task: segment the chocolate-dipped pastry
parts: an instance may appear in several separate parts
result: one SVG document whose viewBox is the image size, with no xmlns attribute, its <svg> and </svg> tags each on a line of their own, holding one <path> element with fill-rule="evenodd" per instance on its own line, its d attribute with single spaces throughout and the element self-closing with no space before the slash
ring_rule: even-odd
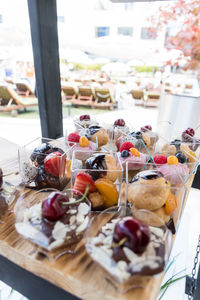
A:
<svg viewBox="0 0 200 300">
<path fill-rule="evenodd" d="M 31 160 L 40 165 L 43 163 L 46 156 L 45 154 L 48 154 L 52 152 L 52 147 L 51 145 L 47 143 L 44 143 L 34 149 L 30 157 Z"/>
<path fill-rule="evenodd" d="M 93 180 L 96 180 L 101 177 L 106 178 L 112 181 L 113 182 L 117 181 L 116 180 L 120 175 L 120 167 L 118 166 L 117 165 L 115 158 L 111 155 L 110 154 L 96 153 L 86 160 L 86 168 L 92 171 L 88 173 L 92 176 Z M 96 173 L 95 171 L 96 169 Z"/>
</svg>

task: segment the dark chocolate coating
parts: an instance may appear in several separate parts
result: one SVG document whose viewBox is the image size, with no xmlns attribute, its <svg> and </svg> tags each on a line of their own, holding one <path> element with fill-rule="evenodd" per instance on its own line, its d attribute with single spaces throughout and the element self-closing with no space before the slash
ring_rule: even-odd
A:
<svg viewBox="0 0 200 300">
<path fill-rule="evenodd" d="M 136 182 L 137 181 L 141 178 L 145 180 L 153 180 L 158 178 L 163 177 L 163 174 L 160 172 L 156 170 L 146 170 L 144 171 L 143 171 L 139 173 L 132 179 L 130 183 Z"/>
<path fill-rule="evenodd" d="M 138 139 L 142 139 L 142 132 L 138 131 L 136 132 L 132 132 L 130 135 L 135 138 Z"/>
<path fill-rule="evenodd" d="M 32 152 L 30 159 L 40 165 L 43 163 L 46 156 L 46 154 L 48 154 L 52 152 L 52 146 L 47 143 L 44 143 L 42 144 L 33 150 L 33 154 Z"/>
<path fill-rule="evenodd" d="M 98 125 L 92 125 L 88 127 L 90 134 L 91 135 L 93 135 L 101 129 L 102 128 Z"/>
<path fill-rule="evenodd" d="M 176 231 L 174 223 L 173 218 L 170 218 L 169 222 L 166 224 L 167 228 L 173 233 L 171 234 L 175 234 L 176 232 Z"/>
<path fill-rule="evenodd" d="M 98 172 L 93 171 L 89 172 L 94 181 L 95 180 L 99 178 L 103 176 L 101 175 L 106 175 L 106 171 L 107 167 L 105 159 L 106 156 L 107 155 L 98 153 L 91 156 L 91 157 L 86 160 L 86 168 L 92 170 L 98 170 Z"/>
<path fill-rule="evenodd" d="M 60 189 L 60 181 L 58 177 L 55 177 L 47 173 L 44 168 L 44 165 L 41 165 L 39 168 L 38 174 L 35 180 L 35 183 L 37 187 L 41 188 L 45 188 L 52 187 L 50 188 Z"/>
</svg>

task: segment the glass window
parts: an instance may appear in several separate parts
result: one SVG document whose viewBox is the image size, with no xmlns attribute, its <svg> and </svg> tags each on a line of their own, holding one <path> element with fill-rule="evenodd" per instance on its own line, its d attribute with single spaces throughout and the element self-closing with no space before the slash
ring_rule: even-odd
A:
<svg viewBox="0 0 200 300">
<path fill-rule="evenodd" d="M 118 35 L 133 36 L 133 28 L 131 27 L 118 27 Z"/>
<path fill-rule="evenodd" d="M 109 34 L 110 28 L 108 27 L 104 27 L 106 26 L 102 27 L 97 27 L 96 30 L 96 37 L 101 37 L 110 35 Z"/>
<path fill-rule="evenodd" d="M 3 23 L 2 13 L 1 15 L 0 13 L 0 23 Z"/>
<path fill-rule="evenodd" d="M 125 3 L 124 5 L 124 9 L 127 11 L 132 11 L 134 7 L 134 3 Z"/>
<path fill-rule="evenodd" d="M 63 16 L 58 16 L 57 19 L 59 23 L 65 23 L 65 17 Z"/>
<path fill-rule="evenodd" d="M 143 27 L 141 31 L 141 39 L 155 40 L 157 36 L 157 29 L 152 27 L 152 28 Z"/>
</svg>

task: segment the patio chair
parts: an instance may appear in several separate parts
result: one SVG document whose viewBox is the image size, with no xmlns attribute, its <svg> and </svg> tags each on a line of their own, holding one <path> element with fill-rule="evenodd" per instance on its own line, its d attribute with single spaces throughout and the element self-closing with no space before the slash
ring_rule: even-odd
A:
<svg viewBox="0 0 200 300">
<path fill-rule="evenodd" d="M 185 84 L 185 89 L 193 89 L 193 85 L 188 83 Z"/>
<path fill-rule="evenodd" d="M 15 111 L 15 115 L 16 115 L 18 110 L 23 109 L 34 106 L 38 106 L 38 102 L 37 98 L 33 97 L 24 97 L 19 95 L 9 86 L 0 85 L 0 112 L 4 112 L 12 111 L 10 112 Z"/>
<path fill-rule="evenodd" d="M 159 104 L 160 97 L 160 93 L 156 92 L 148 92 L 147 94 L 147 98 L 145 102 L 144 100 L 144 106 L 147 107 L 157 107 Z"/>
<path fill-rule="evenodd" d="M 106 108 L 113 109 L 115 102 L 115 100 L 111 94 L 109 89 L 102 89 L 96 88 L 95 91 L 95 96 L 94 107 L 97 108 Z"/>
<path fill-rule="evenodd" d="M 92 107 L 94 103 L 93 101 L 94 97 L 94 94 L 92 88 L 88 87 L 79 87 L 78 92 L 78 98 L 73 100 L 72 103 L 75 105 L 79 105 L 90 106 Z"/>
<path fill-rule="evenodd" d="M 62 86 L 63 100 L 62 99 L 63 103 L 70 102 L 76 99 L 77 95 L 77 93 L 74 87 L 70 86 Z"/>
<path fill-rule="evenodd" d="M 24 96 L 33 96 L 34 94 L 34 92 L 33 92 L 28 84 L 23 82 L 15 82 L 16 88 L 18 94 Z"/>
<path fill-rule="evenodd" d="M 135 101 L 135 105 L 142 106 L 144 105 L 144 92 L 141 90 L 131 90 L 131 92 L 132 96 Z"/>
</svg>

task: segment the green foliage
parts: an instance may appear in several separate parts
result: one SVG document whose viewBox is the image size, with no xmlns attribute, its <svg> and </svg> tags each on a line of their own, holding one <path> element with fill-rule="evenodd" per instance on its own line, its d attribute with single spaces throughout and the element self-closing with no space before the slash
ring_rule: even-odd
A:
<svg viewBox="0 0 200 300">
<path fill-rule="evenodd" d="M 136 66 L 135 68 L 137 72 L 152 72 L 155 71 L 153 70 L 158 71 L 159 68 L 158 67 L 148 66 Z"/>
<path fill-rule="evenodd" d="M 101 66 L 102 68 L 103 64 L 93 64 L 89 65 L 80 63 L 74 63 L 74 66 L 76 70 L 87 70 L 87 71 L 91 70 L 96 71 L 101 70 Z"/>
</svg>

